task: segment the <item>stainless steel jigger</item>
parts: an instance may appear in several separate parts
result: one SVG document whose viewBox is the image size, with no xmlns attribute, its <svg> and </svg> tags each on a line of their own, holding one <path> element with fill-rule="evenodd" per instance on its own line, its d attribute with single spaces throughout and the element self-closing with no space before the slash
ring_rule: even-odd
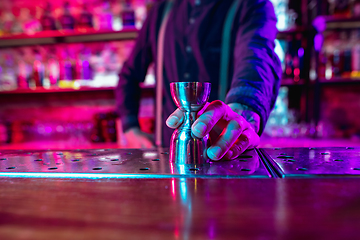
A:
<svg viewBox="0 0 360 240">
<path fill-rule="evenodd" d="M 202 138 L 195 137 L 191 132 L 191 125 L 195 122 L 197 114 L 204 106 L 209 98 L 211 87 L 211 83 L 189 82 L 175 82 L 170 84 L 171 94 L 175 103 L 184 114 L 184 120 L 181 126 L 173 132 L 170 144 L 170 161 L 180 164 L 191 164 L 200 165 L 208 162 L 206 151 L 208 146 L 209 134 Z"/>
</svg>

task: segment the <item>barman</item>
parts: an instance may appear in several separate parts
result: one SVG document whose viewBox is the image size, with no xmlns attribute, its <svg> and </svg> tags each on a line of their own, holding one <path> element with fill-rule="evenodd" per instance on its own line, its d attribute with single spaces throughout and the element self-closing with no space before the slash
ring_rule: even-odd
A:
<svg viewBox="0 0 360 240">
<path fill-rule="evenodd" d="M 131 148 L 149 148 L 155 145 L 168 147 L 173 129 L 181 125 L 183 118 L 182 112 L 175 105 L 171 97 L 170 82 L 210 82 L 212 86 L 209 102 L 198 115 L 197 119 L 192 126 L 192 133 L 200 138 L 210 132 L 211 144 L 206 153 L 211 160 L 234 159 L 247 149 L 257 146 L 271 110 L 274 106 L 280 84 L 281 66 L 278 58 L 274 51 L 274 41 L 277 33 L 276 18 L 272 3 L 267 0 L 169 0 L 156 3 L 149 12 L 130 56 L 124 64 L 119 76 L 119 81 L 116 91 L 117 104 L 123 130 Z M 140 83 L 144 81 L 149 66 L 153 61 L 155 66 L 157 87 L 156 104 L 156 120 L 155 137 L 140 130 L 138 119 L 140 96 Z"/>
</svg>

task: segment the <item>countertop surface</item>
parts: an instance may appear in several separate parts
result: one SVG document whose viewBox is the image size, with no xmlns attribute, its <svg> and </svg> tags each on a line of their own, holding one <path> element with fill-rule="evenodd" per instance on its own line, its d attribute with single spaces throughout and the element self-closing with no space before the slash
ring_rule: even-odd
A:
<svg viewBox="0 0 360 240">
<path fill-rule="evenodd" d="M 102 149 L 92 150 L 48 151 L 26 151 L 2 150 L 0 154 L 0 166 L 1 170 L 0 183 L 0 239 L 259 239 L 357 239 L 360 223 L 360 179 L 356 170 L 360 160 L 360 148 L 340 148 L 282 148 L 260 149 L 247 152 L 240 158 L 233 161 L 213 163 L 208 167 L 196 166 L 182 168 L 169 163 L 166 149 L 150 150 Z"/>
</svg>

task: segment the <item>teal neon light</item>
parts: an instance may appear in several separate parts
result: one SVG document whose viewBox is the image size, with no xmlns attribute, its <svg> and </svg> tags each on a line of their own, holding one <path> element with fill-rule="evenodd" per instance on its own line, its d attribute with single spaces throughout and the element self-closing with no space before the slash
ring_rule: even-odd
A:
<svg viewBox="0 0 360 240">
<path fill-rule="evenodd" d="M 27 178 L 60 178 L 83 179 L 130 179 L 157 179 L 180 178 L 223 178 L 227 179 L 232 178 L 241 178 L 245 176 L 232 175 L 228 176 L 214 175 L 184 175 L 162 174 L 121 174 L 103 173 L 105 174 L 97 173 L 57 173 L 35 172 L 0 172 L 0 177 Z M 250 178 L 268 178 L 268 176 L 261 176 L 253 175 L 255 176 L 250 175 L 245 177 Z"/>
</svg>

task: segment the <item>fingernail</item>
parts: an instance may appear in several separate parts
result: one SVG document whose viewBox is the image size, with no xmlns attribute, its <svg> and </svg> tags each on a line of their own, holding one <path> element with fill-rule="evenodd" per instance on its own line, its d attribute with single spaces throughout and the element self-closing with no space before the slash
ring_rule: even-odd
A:
<svg viewBox="0 0 360 240">
<path fill-rule="evenodd" d="M 176 116 L 173 116 L 171 117 L 167 120 L 167 124 L 172 126 L 176 125 L 177 122 L 178 124 L 179 120 Z"/>
<path fill-rule="evenodd" d="M 203 122 L 198 122 L 193 128 L 195 132 L 201 135 L 205 132 L 207 127 L 206 124 L 202 123 Z"/>
<path fill-rule="evenodd" d="M 214 160 L 218 160 L 221 152 L 221 148 L 217 146 L 213 147 L 210 147 L 207 152 L 209 157 L 210 158 Z"/>
</svg>

